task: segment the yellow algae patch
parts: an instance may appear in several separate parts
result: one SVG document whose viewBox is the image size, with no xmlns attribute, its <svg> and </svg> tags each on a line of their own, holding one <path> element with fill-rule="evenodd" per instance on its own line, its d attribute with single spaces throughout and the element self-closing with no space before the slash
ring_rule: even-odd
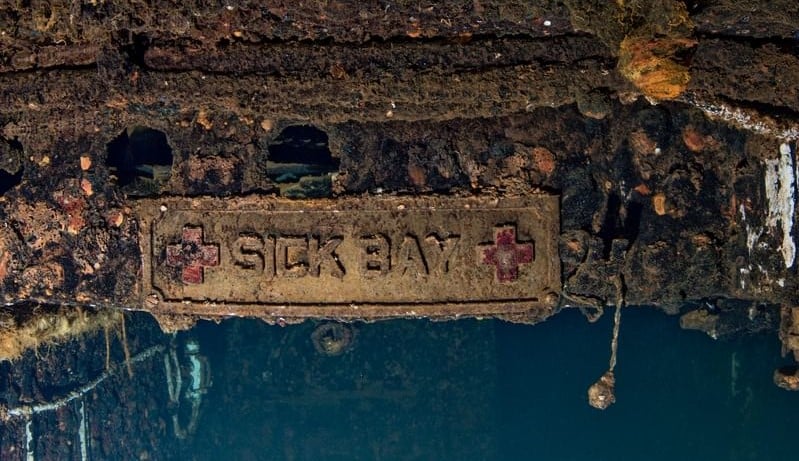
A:
<svg viewBox="0 0 799 461">
<path fill-rule="evenodd" d="M 79 336 L 120 324 L 122 317 L 122 312 L 109 310 L 89 311 L 77 308 L 63 308 L 53 312 L 37 313 L 23 320 L 19 320 L 11 313 L 7 311 L 0 314 L 0 361 L 18 359 L 25 351 L 47 345 L 65 342 Z"/>
<path fill-rule="evenodd" d="M 694 46 L 696 41 L 685 38 L 662 38 L 626 37 L 621 43 L 620 47 L 618 67 L 621 74 L 631 82 L 646 96 L 660 100 L 674 99 L 684 92 L 690 80 L 689 69 L 678 61 L 678 54 Z"/>
</svg>

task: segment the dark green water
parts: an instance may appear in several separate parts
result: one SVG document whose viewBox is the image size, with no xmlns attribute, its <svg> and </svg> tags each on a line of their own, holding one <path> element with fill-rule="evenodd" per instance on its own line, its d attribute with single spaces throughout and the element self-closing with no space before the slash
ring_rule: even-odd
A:
<svg viewBox="0 0 799 461">
<path fill-rule="evenodd" d="M 578 312 L 568 311 L 541 325 L 523 326 L 494 321 L 465 320 L 456 322 L 398 321 L 356 325 L 354 348 L 334 358 L 317 353 L 310 339 L 315 323 L 279 328 L 255 321 L 231 320 L 218 325 L 204 324 L 194 332 L 210 362 L 214 382 L 203 403 L 199 426 L 187 454 L 197 460 L 239 459 L 316 460 L 777 460 L 792 454 L 799 395 L 778 389 L 771 381 L 773 369 L 783 363 L 775 335 L 759 335 L 717 342 L 700 333 L 679 330 L 677 319 L 650 309 L 628 309 L 623 313 L 617 376 L 617 403 L 603 413 L 587 406 L 586 390 L 607 368 L 612 316 L 607 314 L 597 324 L 589 325 Z"/>
</svg>

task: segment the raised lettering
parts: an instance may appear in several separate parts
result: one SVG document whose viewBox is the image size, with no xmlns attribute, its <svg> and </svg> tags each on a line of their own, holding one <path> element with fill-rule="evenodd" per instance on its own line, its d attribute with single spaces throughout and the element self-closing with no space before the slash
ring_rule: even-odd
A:
<svg viewBox="0 0 799 461">
<path fill-rule="evenodd" d="M 264 244 L 264 251 L 265 267 L 264 274 L 266 278 L 271 279 L 275 277 L 276 273 L 276 245 L 275 238 L 270 236 L 265 239 Z"/>
<path fill-rule="evenodd" d="M 431 273 L 441 274 L 445 274 L 449 272 L 451 259 L 457 245 L 460 239 L 459 235 L 451 235 L 446 238 L 441 238 L 435 234 L 429 234 L 425 239 L 426 247 L 428 250 L 427 254 L 433 256 L 428 261 Z"/>
<path fill-rule="evenodd" d="M 341 237 L 333 237 L 328 239 L 322 244 L 319 237 L 313 237 L 308 244 L 308 271 L 310 275 L 319 277 L 323 270 L 338 278 L 342 278 L 345 273 L 344 267 L 335 251 L 344 239 Z"/>
<path fill-rule="evenodd" d="M 366 277 L 373 277 L 385 275 L 390 271 L 390 242 L 387 237 L 379 234 L 361 237 L 358 241 L 361 249 L 359 256 L 359 265 L 360 273 Z"/>
<path fill-rule="evenodd" d="M 539 306 L 551 307 L 562 284 L 558 254 L 558 196 L 531 194 L 520 197 L 374 197 L 369 199 L 338 197 L 333 200 L 293 200 L 256 194 L 234 199 L 162 197 L 136 200 L 136 214 L 140 226 L 143 264 L 140 290 L 160 311 L 198 315 L 247 315 L 293 319 L 320 316 L 375 319 L 384 316 L 450 316 L 454 312 L 477 315 L 524 312 Z"/>
<path fill-rule="evenodd" d="M 278 277 L 302 277 L 306 275 L 308 271 L 308 242 L 306 238 L 290 237 L 278 237 L 276 244 L 276 273 Z"/>
<path fill-rule="evenodd" d="M 261 236 L 255 234 L 241 233 L 233 244 L 231 252 L 233 259 L 235 265 L 246 270 L 252 270 L 263 271 L 265 267 L 265 260 L 263 252 L 264 248 L 264 242 Z"/>
<path fill-rule="evenodd" d="M 416 237 L 408 233 L 404 238 L 399 251 L 399 257 L 398 266 L 400 271 L 400 275 L 405 275 L 409 273 L 412 275 L 428 275 L 428 270 L 427 265 Z"/>
</svg>

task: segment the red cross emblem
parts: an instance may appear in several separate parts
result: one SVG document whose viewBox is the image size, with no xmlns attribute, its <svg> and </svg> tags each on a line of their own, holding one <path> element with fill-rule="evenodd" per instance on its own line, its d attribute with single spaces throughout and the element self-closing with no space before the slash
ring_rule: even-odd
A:
<svg viewBox="0 0 799 461">
<path fill-rule="evenodd" d="M 168 245 L 166 249 L 166 265 L 172 267 L 178 267 L 182 268 L 182 274 L 181 279 L 186 284 L 199 284 L 203 283 L 204 277 L 204 268 L 218 266 L 219 262 L 219 249 L 218 245 L 205 245 L 203 242 L 203 231 L 202 227 L 198 227 L 184 226 L 182 232 L 182 239 L 180 243 Z"/>
<path fill-rule="evenodd" d="M 515 281 L 519 276 L 519 266 L 523 264 L 528 264 L 532 262 L 534 258 L 534 247 L 532 243 L 528 242 L 516 242 L 516 228 L 512 227 L 500 227 L 495 229 L 494 237 L 494 244 L 484 245 L 481 246 L 482 263 L 496 267 L 496 279 L 502 283 Z"/>
</svg>

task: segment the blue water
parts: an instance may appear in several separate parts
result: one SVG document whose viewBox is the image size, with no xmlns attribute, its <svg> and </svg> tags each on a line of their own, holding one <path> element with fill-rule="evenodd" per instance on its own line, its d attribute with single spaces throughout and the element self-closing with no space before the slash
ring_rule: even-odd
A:
<svg viewBox="0 0 799 461">
<path fill-rule="evenodd" d="M 654 310 L 629 308 L 623 312 L 617 369 L 616 404 L 602 412 L 588 406 L 585 390 L 607 369 L 612 316 L 606 314 L 597 324 L 588 324 L 578 312 L 567 311 L 542 324 L 529 326 L 493 321 L 462 320 L 457 322 L 393 321 L 357 325 L 353 349 L 335 358 L 318 354 L 310 340 L 315 322 L 282 328 L 248 320 L 230 320 L 219 325 L 203 324 L 194 332 L 212 368 L 214 383 L 204 400 L 197 432 L 187 446 L 186 456 L 198 460 L 238 459 L 319 460 L 776 460 L 792 455 L 799 394 L 778 389 L 771 381 L 772 371 L 787 360 L 780 357 L 780 345 L 774 334 L 715 341 L 701 333 L 681 330 L 676 319 Z"/>
<path fill-rule="evenodd" d="M 587 325 L 574 313 L 567 313 L 546 324 L 530 328 L 498 324 L 499 393 L 502 397 L 498 403 L 501 431 L 499 459 L 622 460 L 774 460 L 792 453 L 791 441 L 795 440 L 789 425 L 796 423 L 799 396 L 779 389 L 771 381 L 773 369 L 781 363 L 779 341 L 773 336 L 754 336 L 731 341 L 715 341 L 700 333 L 680 330 L 676 320 L 651 311 L 627 309 L 623 314 L 617 370 L 616 404 L 603 412 L 589 408 L 584 397 L 586 387 L 602 374 L 607 356 L 611 316 L 607 316 L 597 325 Z M 733 378 L 733 361 L 738 361 L 737 379 Z"/>
</svg>

